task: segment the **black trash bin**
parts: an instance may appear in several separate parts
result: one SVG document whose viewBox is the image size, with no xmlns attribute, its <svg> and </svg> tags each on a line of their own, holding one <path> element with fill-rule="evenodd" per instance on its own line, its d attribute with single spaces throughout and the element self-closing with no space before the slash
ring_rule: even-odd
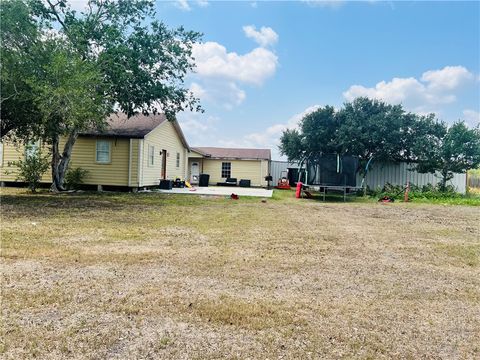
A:
<svg viewBox="0 0 480 360">
<path fill-rule="evenodd" d="M 171 180 L 160 180 L 159 188 L 165 190 L 172 190 L 173 185 L 173 181 Z"/>
<path fill-rule="evenodd" d="M 199 186 L 202 187 L 208 187 L 209 181 L 209 174 L 200 174 L 199 179 Z"/>
</svg>

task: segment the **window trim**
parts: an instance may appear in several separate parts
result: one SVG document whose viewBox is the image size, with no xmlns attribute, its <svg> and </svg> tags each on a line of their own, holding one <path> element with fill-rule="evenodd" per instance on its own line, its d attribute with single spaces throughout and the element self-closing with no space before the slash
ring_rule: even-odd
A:
<svg viewBox="0 0 480 360">
<path fill-rule="evenodd" d="M 111 141 L 106 139 L 98 139 L 96 140 L 95 155 L 95 163 L 100 164 L 111 164 L 112 158 L 112 148 Z M 98 146 L 99 142 L 104 142 L 108 144 L 108 160 L 106 161 L 102 161 L 98 160 Z"/>
<path fill-rule="evenodd" d="M 41 145 L 40 140 L 36 140 L 34 141 L 29 141 L 25 144 L 25 148 L 24 155 L 25 159 L 29 158 L 32 154 L 41 150 Z M 30 147 L 31 149 L 28 148 Z"/>
<path fill-rule="evenodd" d="M 177 169 L 180 168 L 181 158 L 180 152 L 177 152 L 176 155 L 176 167 Z"/>
<path fill-rule="evenodd" d="M 232 176 L 232 163 L 230 162 L 222 162 L 221 165 L 221 178 L 231 178 Z M 224 176 L 224 165 L 225 165 L 228 164 L 228 170 L 229 176 Z M 227 171 L 226 169 L 225 172 Z"/>
<path fill-rule="evenodd" d="M 154 167 L 155 165 L 155 146 L 150 144 L 148 144 L 147 151 L 147 166 L 150 167 Z M 151 149 L 151 154 L 150 152 Z"/>
</svg>

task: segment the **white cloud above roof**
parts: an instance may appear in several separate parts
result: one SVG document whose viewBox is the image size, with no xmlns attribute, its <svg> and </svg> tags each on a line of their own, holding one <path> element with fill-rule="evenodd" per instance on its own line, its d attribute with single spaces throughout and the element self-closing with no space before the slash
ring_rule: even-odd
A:
<svg viewBox="0 0 480 360">
<path fill-rule="evenodd" d="M 264 81 L 275 73 L 278 63 L 278 57 L 271 51 L 260 47 L 242 55 L 235 52 L 228 52 L 224 46 L 216 42 L 206 42 L 193 45 L 193 55 L 195 59 L 196 67 L 196 74 L 201 77 L 208 78 L 222 78 L 249 84 L 258 85 L 262 85 Z"/>
<path fill-rule="evenodd" d="M 274 75 L 278 67 L 278 57 L 273 51 L 260 46 L 255 48 L 248 52 L 241 54 L 232 51 L 228 51 L 226 47 L 216 42 L 211 41 L 203 43 L 193 44 L 192 53 L 195 60 L 195 73 L 191 75 L 192 81 L 190 89 L 200 100 L 212 103 L 225 109 L 230 110 L 239 105 L 244 101 L 247 95 L 243 87 L 247 85 L 254 86 L 261 86 Z M 274 37 L 278 40 L 278 35 L 269 28 L 276 36 L 271 35 L 270 30 L 261 30 L 267 28 L 262 28 L 258 33 L 260 42 L 264 44 L 273 44 Z"/>
<path fill-rule="evenodd" d="M 456 91 L 460 89 L 464 84 L 474 79 L 474 75 L 463 66 L 447 66 L 438 70 L 430 70 L 423 73 L 419 80 L 413 77 L 403 78 L 396 77 L 389 81 L 383 81 L 379 82 L 373 87 L 367 87 L 360 85 L 353 85 L 343 93 L 344 98 L 349 101 L 361 96 L 379 99 L 394 104 L 402 104 L 409 110 L 419 112 L 436 112 L 436 106 L 440 104 L 448 104 L 456 101 Z"/>
<path fill-rule="evenodd" d="M 480 126 L 480 112 L 470 109 L 465 109 L 463 112 L 464 119 L 467 124 L 471 127 L 475 127 Z"/>
<path fill-rule="evenodd" d="M 243 27 L 244 32 L 247 37 L 252 39 L 260 45 L 260 46 L 265 47 L 273 45 L 278 42 L 278 34 L 270 27 L 262 26 L 258 31 L 254 25 L 248 25 Z"/>
</svg>

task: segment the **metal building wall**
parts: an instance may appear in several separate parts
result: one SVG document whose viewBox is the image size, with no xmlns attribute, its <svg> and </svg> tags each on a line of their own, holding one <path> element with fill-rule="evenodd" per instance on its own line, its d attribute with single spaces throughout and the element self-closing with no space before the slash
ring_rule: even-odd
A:
<svg viewBox="0 0 480 360">
<path fill-rule="evenodd" d="M 381 188 L 387 183 L 395 185 L 402 185 L 406 184 L 407 180 L 412 184 L 419 186 L 425 185 L 429 183 L 435 185 L 440 182 L 441 178 L 439 174 L 423 174 L 410 170 L 411 165 L 404 163 L 398 163 L 386 164 L 379 163 L 370 167 L 366 180 L 367 186 L 372 189 Z M 453 179 L 448 182 L 449 185 L 453 185 L 458 193 L 466 193 L 466 174 L 455 174 Z M 357 185 L 360 186 L 362 180 L 361 176 L 357 174 Z"/>
<path fill-rule="evenodd" d="M 282 171 L 287 171 L 288 168 L 297 168 L 299 167 L 297 163 L 295 163 L 284 161 L 271 161 L 270 166 L 270 173 L 272 177 L 272 185 L 276 185 L 281 176 Z"/>
</svg>

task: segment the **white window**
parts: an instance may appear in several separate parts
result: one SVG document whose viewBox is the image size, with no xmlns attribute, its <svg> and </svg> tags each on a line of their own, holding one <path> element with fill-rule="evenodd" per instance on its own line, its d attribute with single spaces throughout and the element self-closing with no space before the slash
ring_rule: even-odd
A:
<svg viewBox="0 0 480 360">
<path fill-rule="evenodd" d="M 96 143 L 96 162 L 99 163 L 110 163 L 111 161 L 111 142 L 107 140 L 97 140 Z"/>
<path fill-rule="evenodd" d="M 154 166 L 155 156 L 155 147 L 151 145 L 148 145 L 148 166 Z"/>
<path fill-rule="evenodd" d="M 180 153 L 177 152 L 176 155 L 176 167 L 179 168 L 180 166 Z"/>
<path fill-rule="evenodd" d="M 39 149 L 39 145 L 40 145 L 39 141 L 31 141 L 27 143 L 25 149 L 25 157 L 28 158 L 32 157 L 32 156 L 36 155 Z"/>
<path fill-rule="evenodd" d="M 229 162 L 222 162 L 221 175 L 222 178 L 230 178 L 231 176 L 231 163 Z"/>
</svg>

